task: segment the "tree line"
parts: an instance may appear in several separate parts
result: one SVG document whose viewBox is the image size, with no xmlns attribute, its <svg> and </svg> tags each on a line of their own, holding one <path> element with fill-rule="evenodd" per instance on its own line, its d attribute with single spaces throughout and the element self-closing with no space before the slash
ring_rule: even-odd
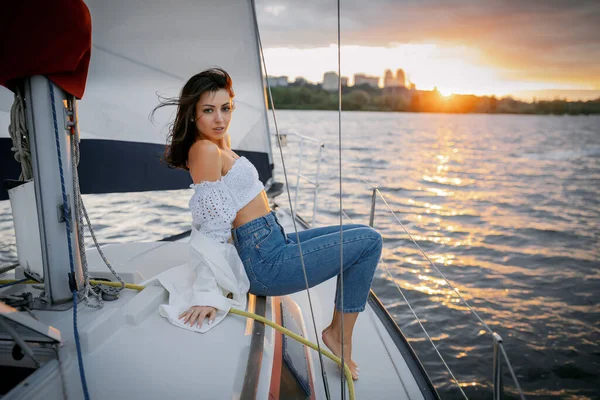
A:
<svg viewBox="0 0 600 400">
<path fill-rule="evenodd" d="M 459 95 L 443 96 L 438 90 L 426 91 L 402 89 L 394 91 L 378 88 L 374 88 L 367 85 L 342 87 L 342 109 L 350 111 L 424 112 L 449 113 L 497 113 L 530 114 L 578 115 L 600 114 L 600 98 L 588 101 L 571 101 L 561 100 L 525 102 L 508 97 L 500 98 L 493 96 Z M 297 85 L 292 84 L 286 87 L 279 86 L 271 88 L 275 109 L 324 110 L 338 110 L 338 95 L 337 91 L 332 92 L 322 89 L 320 85 L 307 84 Z"/>
</svg>

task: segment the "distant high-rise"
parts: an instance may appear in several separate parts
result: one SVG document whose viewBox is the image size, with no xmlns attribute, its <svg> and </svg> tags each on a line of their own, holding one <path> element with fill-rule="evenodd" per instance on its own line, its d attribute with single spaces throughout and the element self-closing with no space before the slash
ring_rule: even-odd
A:
<svg viewBox="0 0 600 400">
<path fill-rule="evenodd" d="M 383 92 L 384 95 L 390 95 L 400 99 L 405 103 L 410 103 L 414 90 L 414 84 L 408 82 L 405 73 L 403 69 L 396 69 L 395 77 L 389 69 L 385 71 L 384 85 Z"/>
<path fill-rule="evenodd" d="M 393 75 L 392 71 L 390 69 L 386 69 L 384 75 L 384 87 L 394 87 L 398 86 L 398 82 L 397 81 Z"/>
<path fill-rule="evenodd" d="M 322 89 L 329 91 L 334 91 L 338 90 L 338 73 L 330 71 L 325 73 L 323 78 Z M 347 86 L 348 81 L 348 77 L 341 77 L 341 86 Z"/>
<path fill-rule="evenodd" d="M 406 87 L 406 77 L 405 73 L 403 69 L 397 69 L 396 73 L 396 77 L 397 85 L 401 87 Z"/>
<path fill-rule="evenodd" d="M 407 88 L 407 82 L 406 75 L 403 69 L 397 69 L 395 76 L 390 69 L 386 69 L 384 76 L 384 88 L 391 88 L 398 87 Z"/>
<path fill-rule="evenodd" d="M 325 90 L 329 91 L 333 91 L 337 90 L 338 86 L 338 74 L 335 72 L 330 72 L 332 71 L 324 73 L 322 88 Z"/>
</svg>

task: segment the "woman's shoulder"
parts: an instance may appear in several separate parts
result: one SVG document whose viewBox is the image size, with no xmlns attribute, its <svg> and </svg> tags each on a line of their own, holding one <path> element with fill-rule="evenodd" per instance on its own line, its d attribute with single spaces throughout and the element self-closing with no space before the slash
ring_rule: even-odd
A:
<svg viewBox="0 0 600 400">
<path fill-rule="evenodd" d="M 222 162 L 221 150 L 213 143 L 207 140 L 198 140 L 191 146 L 188 157 L 190 170 L 194 182 L 209 181 L 214 181 L 221 178 Z"/>
<path fill-rule="evenodd" d="M 203 157 L 221 157 L 221 151 L 217 145 L 212 142 L 208 140 L 201 140 L 203 139 L 195 141 L 190 148 L 189 152 L 190 156 L 196 155 Z"/>
</svg>

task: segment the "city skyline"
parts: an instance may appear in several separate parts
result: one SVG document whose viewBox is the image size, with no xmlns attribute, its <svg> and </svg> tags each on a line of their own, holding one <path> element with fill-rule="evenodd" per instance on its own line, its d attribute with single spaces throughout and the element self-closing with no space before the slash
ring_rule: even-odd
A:
<svg viewBox="0 0 600 400">
<path fill-rule="evenodd" d="M 510 97 L 519 100 L 528 102 L 546 100 L 588 101 L 600 98 L 600 91 L 590 90 L 570 90 L 566 89 L 560 90 L 542 90 L 523 91 L 499 95 L 495 93 L 483 94 L 475 94 L 481 96 L 492 96 L 500 98 Z M 320 80 L 310 80 L 303 76 L 291 77 L 287 75 L 283 75 L 277 76 L 269 74 L 269 82 L 271 86 L 286 86 L 293 83 L 301 83 L 320 84 L 327 90 L 337 90 L 337 71 L 328 71 L 323 74 Z M 353 74 L 351 81 L 349 76 L 342 76 L 342 86 L 355 86 L 354 79 L 356 75 L 364 75 L 370 78 L 375 78 L 379 81 L 377 87 L 384 89 L 386 87 L 385 80 L 385 73 L 389 70 L 393 73 L 403 69 L 399 68 L 394 70 L 388 67 L 381 76 L 377 75 L 372 76 L 362 73 Z M 417 83 L 411 81 L 407 76 L 404 87 L 416 90 L 438 90 L 442 95 L 447 96 L 458 94 L 472 94 L 474 93 L 450 93 L 441 91 L 437 86 L 430 88 L 425 88 L 419 87 Z M 325 88 L 327 74 L 335 74 L 335 87 Z M 388 85 L 387 87 L 393 86 L 397 85 Z"/>
<path fill-rule="evenodd" d="M 344 45 L 342 51 L 342 76 L 347 78 L 350 86 L 354 85 L 354 75 L 361 74 L 380 77 L 380 84 L 386 69 L 394 70 L 403 68 L 409 81 L 415 84 L 419 90 L 433 90 L 437 88 L 443 95 L 460 94 L 471 94 L 482 96 L 511 97 L 525 101 L 565 99 L 571 101 L 585 101 L 600 98 L 600 90 L 574 85 L 564 85 L 533 82 L 518 82 L 511 86 L 511 81 L 491 80 L 495 72 L 472 66 L 465 62 L 458 60 L 445 64 L 447 75 L 436 71 L 436 65 L 441 64 L 433 59 L 429 63 L 425 58 L 434 54 L 437 46 L 428 46 L 427 55 L 412 63 L 417 72 L 412 74 L 410 69 L 397 66 L 380 66 L 380 62 L 373 62 L 360 58 L 360 49 L 353 49 L 344 57 Z M 337 49 L 334 44 L 327 48 L 303 50 L 295 49 L 265 49 L 265 58 L 271 76 L 288 76 L 291 82 L 298 77 L 314 84 L 323 82 L 323 75 L 328 72 L 337 72 L 337 68 L 322 68 L 321 65 L 331 65 L 335 67 L 337 63 Z M 316 59 L 322 59 L 321 63 L 307 63 L 305 58 L 312 58 L 306 52 L 316 53 Z M 440 58 L 444 59 L 454 52 L 442 49 Z M 366 53 L 375 53 L 381 49 L 367 48 Z M 375 59 L 393 61 L 393 57 L 376 57 Z M 461 83 L 468 90 L 460 90 Z M 440 79 L 436 77 L 445 77 L 446 84 Z M 357 72 L 343 73 L 353 69 Z M 274 54 L 275 50 L 283 54 Z M 274 64 L 280 68 L 273 68 Z M 285 73 L 276 73 L 278 70 Z M 344 64 L 344 59 L 349 61 Z"/>
<path fill-rule="evenodd" d="M 436 86 L 443 94 L 464 93 L 501 96 L 535 92 L 549 98 L 587 99 L 600 97 L 600 32 L 595 21 L 600 17 L 600 3 L 587 1 L 535 3 L 500 3 L 491 1 L 457 0 L 449 4 L 425 0 L 421 2 L 394 2 L 374 0 L 366 7 L 342 4 L 341 15 L 341 53 L 342 75 L 350 77 L 357 73 L 380 76 L 386 68 L 402 67 L 419 89 L 430 90 Z M 337 70 L 337 39 L 336 8 L 314 0 L 304 2 L 257 0 L 257 10 L 269 73 L 275 75 L 302 76 L 312 82 L 318 82 L 326 71 Z"/>
</svg>

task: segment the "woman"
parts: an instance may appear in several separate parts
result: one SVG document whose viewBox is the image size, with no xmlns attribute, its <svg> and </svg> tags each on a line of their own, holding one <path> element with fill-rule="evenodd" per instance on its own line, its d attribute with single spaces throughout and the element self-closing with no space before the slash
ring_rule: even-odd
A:
<svg viewBox="0 0 600 400">
<path fill-rule="evenodd" d="M 274 213 L 270 209 L 267 197 L 256 170 L 248 160 L 232 151 L 227 131 L 234 107 L 231 77 L 222 69 L 216 68 L 204 71 L 192 77 L 183 87 L 180 98 L 165 104 L 178 105 L 178 110 L 170 135 L 170 142 L 164 156 L 170 167 L 186 169 L 190 172 L 195 192 L 189 203 L 194 223 L 203 234 L 221 242 L 227 242 L 231 236 L 250 281 L 250 292 L 260 296 L 289 294 L 306 289 L 300 254 L 301 249 L 310 288 L 339 274 L 340 270 L 340 227 L 335 226 L 312 229 L 299 233 L 300 247 L 295 234 L 286 236 Z M 343 233 L 344 302 L 342 311 L 341 282 L 338 278 L 332 322 L 322 333 L 322 340 L 335 355 L 341 356 L 343 345 L 345 360 L 351 360 L 352 332 L 359 312 L 364 310 L 373 278 L 382 249 L 382 238 L 374 229 L 362 225 L 344 225 Z M 214 319 L 217 309 L 197 303 L 179 316 L 187 324 L 201 324 L 205 318 L 211 323 Z M 348 363 L 354 379 L 358 379 L 358 368 L 354 361 Z M 341 316 L 344 312 L 344 334 L 342 338 Z"/>
</svg>

